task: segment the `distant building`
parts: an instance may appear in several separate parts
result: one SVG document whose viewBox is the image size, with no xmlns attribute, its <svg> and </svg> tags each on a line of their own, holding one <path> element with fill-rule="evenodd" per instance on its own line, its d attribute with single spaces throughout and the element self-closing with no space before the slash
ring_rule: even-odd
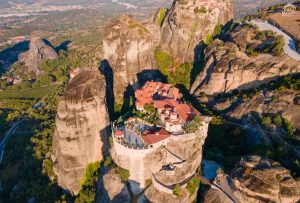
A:
<svg viewBox="0 0 300 203">
<path fill-rule="evenodd" d="M 295 15 L 296 13 L 297 7 L 290 3 L 286 4 L 283 8 L 282 13 L 282 15 Z"/>
</svg>

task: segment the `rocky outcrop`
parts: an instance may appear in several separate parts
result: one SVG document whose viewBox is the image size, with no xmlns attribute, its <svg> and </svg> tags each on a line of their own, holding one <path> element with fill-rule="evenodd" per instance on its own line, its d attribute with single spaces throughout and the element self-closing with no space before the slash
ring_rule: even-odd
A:
<svg viewBox="0 0 300 203">
<path fill-rule="evenodd" d="M 203 1 L 199 0 L 187 0 L 186 3 L 181 3 L 184 1 L 174 1 L 174 2 L 171 8 L 168 12 L 166 17 L 162 25 L 161 32 L 161 44 L 162 48 L 169 52 L 176 58 L 178 58 L 182 61 L 187 61 L 192 62 L 194 59 L 194 53 L 196 50 L 198 44 L 203 40 L 205 40 L 206 36 L 213 33 L 216 25 L 221 24 L 225 25 L 229 21 L 233 18 L 233 4 L 232 0 L 222 0 L 224 1 L 214 0 Z M 203 9 L 205 5 L 206 9 Z"/>
<path fill-rule="evenodd" d="M 244 25 L 240 25 L 230 34 L 229 39 L 224 42 L 220 40 L 216 40 L 209 46 L 207 48 L 205 52 L 205 59 L 206 63 L 204 68 L 197 77 L 191 88 L 190 92 L 196 96 L 198 96 L 202 93 L 209 95 L 216 95 L 222 93 L 229 93 L 236 89 L 241 90 L 254 88 L 267 83 L 278 78 L 278 77 L 299 72 L 300 70 L 300 63 L 285 55 L 279 56 L 274 56 L 270 54 L 257 54 L 259 56 L 251 57 L 246 54 L 246 50 L 253 49 L 262 45 L 262 42 L 254 38 L 258 30 L 254 27 Z"/>
<path fill-rule="evenodd" d="M 28 68 L 28 73 L 32 72 L 36 75 L 39 76 L 42 72 L 41 68 L 40 70 L 40 65 L 47 60 L 53 60 L 58 58 L 58 56 L 56 52 L 51 46 L 47 45 L 46 44 L 42 39 L 35 37 L 33 37 L 30 42 L 29 49 L 28 51 L 20 55 L 19 60 L 24 62 L 25 64 Z"/>
<path fill-rule="evenodd" d="M 143 71 L 152 69 L 156 67 L 156 63 L 154 57 L 154 47 L 159 43 L 159 35 L 153 35 L 153 33 L 157 33 L 157 25 L 146 23 L 142 23 L 127 14 L 119 17 L 107 26 L 103 47 L 104 53 L 103 59 L 107 60 L 110 67 L 104 67 L 105 70 L 111 68 L 113 73 L 113 90 L 116 101 L 120 101 L 123 97 L 127 86 L 136 83 L 138 80 L 137 74 Z"/>
<path fill-rule="evenodd" d="M 99 203 L 109 202 L 114 203 L 127 203 L 131 202 L 131 198 L 130 193 L 127 187 L 127 186 L 122 180 L 116 169 L 112 169 L 102 177 L 99 177 L 104 179 L 99 181 L 101 181 L 101 185 L 97 192 L 100 194 L 96 197 L 95 203 Z"/>
<path fill-rule="evenodd" d="M 280 164 L 269 159 L 265 159 L 258 156 L 245 156 L 239 162 L 229 176 L 219 175 L 215 183 L 219 184 L 222 190 L 227 192 L 236 202 L 244 203 L 261 201 L 262 202 L 273 202 L 292 203 L 300 201 L 300 183 L 295 181 L 288 170 L 279 165 Z M 228 198 L 219 194 L 221 191 L 210 188 L 209 194 L 211 198 L 223 196 L 225 198 L 215 202 L 223 202 Z M 209 200 L 207 196 L 203 198 Z"/>
<path fill-rule="evenodd" d="M 234 108 L 231 106 L 235 106 L 234 101 L 229 100 L 225 102 L 219 103 L 215 106 L 217 110 L 222 109 L 226 111 L 226 109 L 233 109 L 226 114 L 234 118 L 238 120 L 251 113 L 254 112 L 261 114 L 265 114 L 268 113 L 276 115 L 279 114 L 284 118 L 291 122 L 295 128 L 300 129 L 300 107 L 298 102 L 300 99 L 300 91 L 290 90 L 279 91 L 275 91 L 267 90 L 269 91 L 262 92 L 257 96 L 248 99 L 242 102 Z M 223 104 L 228 108 L 223 109 Z M 229 103 L 225 105 L 224 103 Z"/>
<path fill-rule="evenodd" d="M 106 91 L 105 80 L 99 71 L 83 71 L 72 80 L 71 80 L 59 102 L 56 121 L 55 133 L 53 139 L 53 148 L 52 159 L 54 163 L 54 172 L 58 178 L 58 184 L 63 188 L 75 194 L 79 193 L 80 187 L 80 182 L 84 175 L 86 166 L 90 163 L 103 159 L 102 152 L 108 148 L 107 137 L 109 134 L 109 118 L 106 103 Z"/>
</svg>

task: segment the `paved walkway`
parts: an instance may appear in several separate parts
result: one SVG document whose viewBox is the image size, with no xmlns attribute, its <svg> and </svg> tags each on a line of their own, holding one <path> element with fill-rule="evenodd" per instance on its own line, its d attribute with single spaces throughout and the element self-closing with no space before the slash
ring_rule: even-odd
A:
<svg viewBox="0 0 300 203">
<path fill-rule="evenodd" d="M 252 20 L 251 23 L 257 26 L 261 31 L 270 30 L 271 30 L 279 35 L 281 35 L 284 37 L 285 43 L 284 49 L 284 53 L 290 57 L 298 61 L 300 61 L 300 55 L 297 51 L 296 44 L 294 40 L 288 35 L 278 28 L 265 21 L 262 21 Z"/>
</svg>

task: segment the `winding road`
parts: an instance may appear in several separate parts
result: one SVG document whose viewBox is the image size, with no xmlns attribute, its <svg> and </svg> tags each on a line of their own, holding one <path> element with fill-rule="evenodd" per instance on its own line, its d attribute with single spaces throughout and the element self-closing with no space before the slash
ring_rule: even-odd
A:
<svg viewBox="0 0 300 203">
<path fill-rule="evenodd" d="M 300 61 L 300 55 L 297 51 L 297 49 L 295 41 L 287 34 L 275 26 L 265 21 L 252 20 L 251 23 L 255 25 L 262 31 L 270 30 L 274 32 L 278 35 L 282 35 L 284 37 L 285 43 L 284 49 L 284 53 L 290 57 L 298 61 Z"/>
<path fill-rule="evenodd" d="M 15 132 L 16 130 L 20 125 L 26 118 L 22 118 L 24 119 L 14 122 L 10 129 L 6 132 L 4 138 L 1 143 L 0 146 L 0 164 L 2 161 L 3 155 L 5 146 L 9 140 Z"/>
<path fill-rule="evenodd" d="M 19 126 L 25 121 L 27 117 L 25 116 L 24 118 L 18 121 L 13 122 L 12 126 L 10 128 L 4 135 L 4 139 L 1 141 L 0 146 L 0 165 L 1 163 L 3 158 L 4 150 L 5 147 L 10 138 L 11 138 Z M 32 108 L 37 109 L 43 106 L 43 105 L 42 101 L 40 101 L 36 103 Z"/>
</svg>

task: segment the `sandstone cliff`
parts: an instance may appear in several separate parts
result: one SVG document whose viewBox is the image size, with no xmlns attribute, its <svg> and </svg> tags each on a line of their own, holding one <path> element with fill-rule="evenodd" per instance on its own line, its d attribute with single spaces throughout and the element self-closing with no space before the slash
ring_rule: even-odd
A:
<svg viewBox="0 0 300 203">
<path fill-rule="evenodd" d="M 281 76 L 299 72 L 300 70 L 300 63 L 285 55 L 279 56 L 274 56 L 270 54 L 260 54 L 254 57 L 251 57 L 246 54 L 246 50 L 253 49 L 256 47 L 262 46 L 263 42 L 255 38 L 257 31 L 256 27 L 241 25 L 236 28 L 224 42 L 220 40 L 216 40 L 209 46 L 207 48 L 205 52 L 205 67 L 197 77 L 191 88 L 190 92 L 196 96 L 198 96 L 202 93 L 209 95 L 215 95 L 221 93 L 226 93 L 231 92 L 236 89 L 240 90 L 245 89 L 250 89 L 269 82 Z"/>
<path fill-rule="evenodd" d="M 127 86 L 136 83 L 138 80 L 136 75 L 144 70 L 156 68 L 156 63 L 154 57 L 154 48 L 159 41 L 159 35 L 154 36 L 153 33 L 157 33 L 157 26 L 146 23 L 139 22 L 139 21 L 128 15 L 124 15 L 119 17 L 110 24 L 107 27 L 105 35 L 106 37 L 103 42 L 103 46 L 104 54 L 103 59 L 107 60 L 110 66 L 105 69 L 112 67 L 113 77 L 113 87 L 115 98 L 117 101 L 122 99 Z"/>
<path fill-rule="evenodd" d="M 174 1 L 172 6 L 168 12 L 166 17 L 162 25 L 161 32 L 161 46 L 175 57 L 181 59 L 181 61 L 188 61 L 190 62 L 194 60 L 194 51 L 196 50 L 196 46 L 203 40 L 205 40 L 206 36 L 213 33 L 216 25 L 221 24 L 225 25 L 229 21 L 233 18 L 233 4 L 232 0 L 225 0 L 221 1 L 215 0 L 204 1 L 196 0 L 188 0 L 186 4 L 182 4 L 181 1 Z M 203 9 L 205 5 L 206 9 Z"/>
<path fill-rule="evenodd" d="M 24 61 L 25 64 L 28 68 L 28 73 L 33 72 L 37 76 L 41 74 L 42 72 L 40 68 L 40 66 L 44 61 L 49 59 L 52 60 L 57 58 L 58 56 L 55 50 L 50 46 L 45 44 L 45 43 L 42 39 L 35 37 L 33 37 L 30 42 L 29 50 L 26 52 L 20 55 L 19 59 L 20 61 Z"/>
<path fill-rule="evenodd" d="M 300 200 L 300 184 L 292 178 L 289 171 L 281 166 L 280 164 L 268 159 L 264 159 L 258 156 L 244 156 L 233 170 L 229 176 L 219 175 L 215 183 L 219 184 L 222 189 L 227 192 L 235 202 L 244 203 L 261 201 L 262 202 L 271 202 L 294 203 Z M 209 196 L 205 195 L 204 198 L 204 202 L 223 202 L 228 201 L 228 198 L 222 194 L 219 190 L 210 189 Z M 221 197 L 216 201 L 212 201 L 216 196 Z"/>
<path fill-rule="evenodd" d="M 108 146 L 107 141 L 107 137 L 109 134 L 109 118 L 106 103 L 106 91 L 105 80 L 99 71 L 83 71 L 73 79 L 67 87 L 64 94 L 60 100 L 58 106 L 55 133 L 53 139 L 53 148 L 52 159 L 54 163 L 54 171 L 58 178 L 58 184 L 63 188 L 70 191 L 76 195 L 80 189 L 80 182 L 85 172 L 85 169 L 88 163 L 97 161 L 102 159 L 102 153 Z"/>
</svg>

